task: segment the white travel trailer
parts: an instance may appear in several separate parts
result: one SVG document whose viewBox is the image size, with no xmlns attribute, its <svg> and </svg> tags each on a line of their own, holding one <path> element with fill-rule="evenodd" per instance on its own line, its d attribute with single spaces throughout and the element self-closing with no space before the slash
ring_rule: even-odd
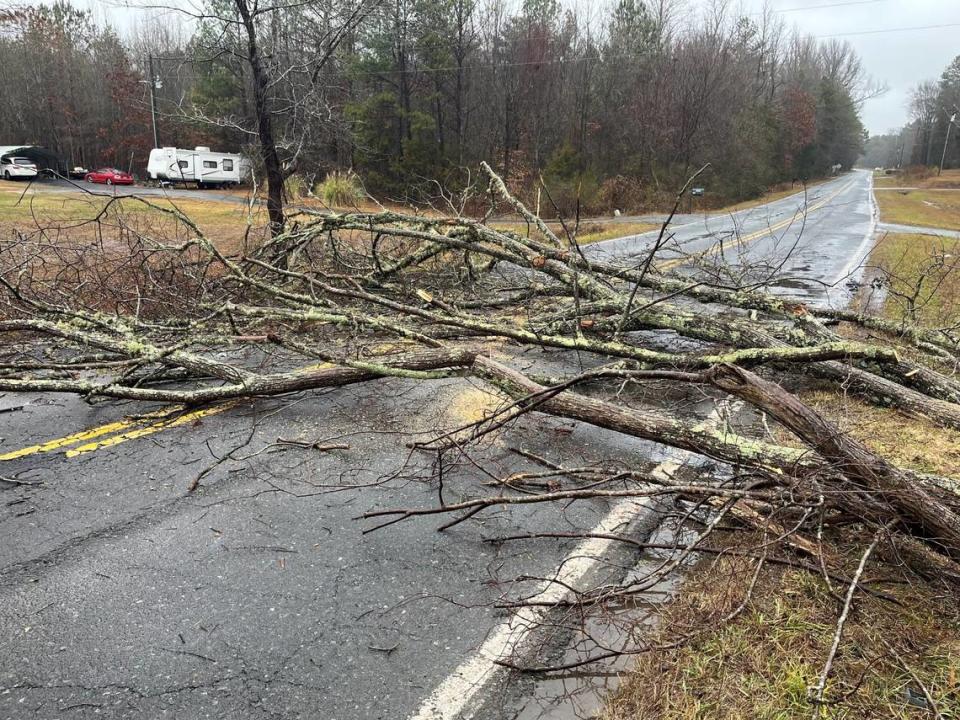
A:
<svg viewBox="0 0 960 720">
<path fill-rule="evenodd" d="M 214 152 L 208 147 L 197 147 L 191 150 L 171 147 L 151 149 L 147 168 L 150 178 L 164 182 L 195 184 L 199 187 L 206 186 L 211 187 L 240 184 L 250 176 L 250 165 L 247 159 L 238 154 Z"/>
</svg>

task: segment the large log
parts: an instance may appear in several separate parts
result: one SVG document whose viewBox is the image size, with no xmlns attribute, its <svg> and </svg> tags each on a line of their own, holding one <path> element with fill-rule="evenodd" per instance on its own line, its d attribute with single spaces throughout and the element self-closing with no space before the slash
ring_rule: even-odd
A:
<svg viewBox="0 0 960 720">
<path fill-rule="evenodd" d="M 960 517 L 931 493 L 915 478 L 894 466 L 808 407 L 793 394 L 745 369 L 726 364 L 717 366 L 703 374 L 713 385 L 748 402 L 772 416 L 806 442 L 841 473 L 855 482 L 874 499 L 880 499 L 898 514 L 900 520 L 913 534 L 955 560 L 960 560 Z"/>
</svg>

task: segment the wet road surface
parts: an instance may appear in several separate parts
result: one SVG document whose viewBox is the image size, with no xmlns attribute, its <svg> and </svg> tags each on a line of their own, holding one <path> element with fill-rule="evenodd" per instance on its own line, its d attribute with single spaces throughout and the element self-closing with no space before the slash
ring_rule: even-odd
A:
<svg viewBox="0 0 960 720">
<path fill-rule="evenodd" d="M 472 419 L 486 401 L 482 386 L 463 380 L 420 382 L 389 379 L 272 402 L 242 403 L 210 409 L 168 428 L 159 414 L 133 421 L 124 418 L 161 408 L 117 403 L 93 405 L 69 396 L 0 396 L 0 418 L 0 571 L 0 718 L 495 718 L 514 717 L 517 705 L 504 699 L 523 693 L 524 682 L 502 678 L 452 713 L 430 700 L 509 618 L 490 602 L 534 589 L 518 575 L 550 576 L 576 544 L 552 539 L 499 546 L 486 538 L 539 528 L 592 529 L 613 511 L 605 502 L 487 514 L 438 534 L 439 519 L 412 520 L 368 535 L 356 516 L 371 509 L 436 504 L 435 456 L 410 451 L 408 441 Z M 742 248 L 756 257 L 797 244 L 789 269 L 805 282 L 797 291 L 811 298 L 857 265 L 873 221 L 868 175 L 852 174 L 818 187 L 799 242 L 795 238 L 796 197 L 729 217 L 713 216 L 675 228 L 687 251 L 706 251 L 721 236 L 753 237 Z M 509 448 L 520 447 L 574 464 L 645 459 L 671 461 L 661 448 L 568 421 L 532 415 L 444 472 L 446 501 L 489 479 L 476 466 L 506 474 L 527 466 Z M 651 241 L 647 235 L 591 247 L 606 257 L 632 258 Z M 278 444 L 278 438 L 349 444 L 349 449 L 324 452 Z M 540 362 L 563 363 L 562 355 L 549 353 Z M 191 495 L 186 489 L 200 476 L 200 488 Z"/>
<path fill-rule="evenodd" d="M 669 229 L 672 240 L 657 254 L 657 264 L 668 269 L 678 269 L 686 257 L 700 255 L 705 263 L 727 263 L 737 266 L 756 265 L 758 274 L 777 275 L 782 292 L 804 302 L 844 306 L 850 296 L 845 284 L 860 279 L 861 265 L 869 253 L 876 225 L 876 214 L 872 191 L 872 174 L 867 171 L 854 171 L 786 198 L 731 214 L 714 214 L 692 219 L 686 217 Z M 587 247 L 586 251 L 598 258 L 627 262 L 643 258 L 658 236 L 657 231 Z"/>
</svg>

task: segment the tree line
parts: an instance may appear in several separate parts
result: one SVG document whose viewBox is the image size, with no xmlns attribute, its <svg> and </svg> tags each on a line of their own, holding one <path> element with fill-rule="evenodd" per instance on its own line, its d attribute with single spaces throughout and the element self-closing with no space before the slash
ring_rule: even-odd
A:
<svg viewBox="0 0 960 720">
<path fill-rule="evenodd" d="M 65 3 L 49 6 L 27 7 L 15 10 L 0 10 L 0 145 L 37 144 L 49 147 L 73 165 L 89 165 L 109 162 L 121 167 L 145 164 L 150 145 L 148 112 L 141 100 L 143 76 L 132 56 L 130 47 L 113 28 L 96 24 L 90 13 Z"/>
<path fill-rule="evenodd" d="M 944 70 L 939 79 L 922 81 L 911 92 L 909 105 L 910 119 L 904 126 L 889 133 L 871 137 L 866 144 L 862 164 L 869 167 L 899 167 L 918 166 L 956 168 L 960 167 L 960 145 L 956 139 L 957 128 L 956 123 L 960 118 L 960 54 Z"/>
<path fill-rule="evenodd" d="M 868 80 L 850 45 L 836 40 L 821 42 L 789 30 L 774 11 L 742 16 L 722 1 L 698 13 L 671 0 L 617 0 L 605 5 L 564 6 L 557 0 L 314 0 L 310 2 L 207 0 L 203 10 L 187 17 L 180 33 L 152 23 L 123 38 L 68 4 L 30 7 L 6 14 L 0 23 L 0 103 L 17 111 L 0 116 L 1 142 L 35 142 L 49 146 L 77 164 L 106 162 L 143 168 L 150 143 L 148 88 L 154 83 L 162 145 L 210 144 L 226 150 L 245 149 L 260 160 L 263 173 L 272 186 L 297 173 L 309 186 L 333 169 L 352 168 L 368 191 L 383 198 L 414 200 L 467 186 L 479 161 L 490 160 L 521 193 L 544 189 L 542 205 L 637 208 L 673 192 L 694 169 L 710 162 L 707 191 L 723 201 L 751 197 L 777 182 L 807 179 L 852 165 L 861 152 L 864 134 L 858 111 Z M 148 79 L 148 57 L 154 60 L 154 77 Z"/>
</svg>

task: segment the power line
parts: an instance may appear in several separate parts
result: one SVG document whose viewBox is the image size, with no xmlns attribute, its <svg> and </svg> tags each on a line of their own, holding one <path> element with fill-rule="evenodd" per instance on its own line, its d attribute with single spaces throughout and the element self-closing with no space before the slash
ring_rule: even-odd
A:
<svg viewBox="0 0 960 720">
<path fill-rule="evenodd" d="M 546 58 L 534 61 L 490 62 L 486 63 L 472 63 L 459 68 L 455 66 L 411 69 L 406 70 L 386 69 L 378 71 L 360 71 L 353 74 L 369 76 L 392 76 L 405 74 L 425 74 L 449 72 L 460 70 L 464 71 L 485 68 L 506 68 L 532 66 L 567 65 L 588 62 L 600 62 L 614 60 L 640 59 L 647 53 L 625 53 L 613 55 L 588 55 L 572 58 Z M 956 27 L 960 27 L 960 23 L 943 24 L 903 28 L 891 28 L 813 36 L 816 39 L 825 39 L 858 35 L 917 31 Z"/>
<path fill-rule="evenodd" d="M 615 55 L 605 54 L 591 54 L 570 58 L 544 58 L 539 60 L 475 63 L 465 64 L 460 67 L 455 66 L 423 67 L 403 70 L 389 69 L 362 71 L 351 71 L 351 75 L 377 77 L 421 74 L 425 75 L 448 72 L 477 70 L 488 68 L 500 69 L 535 66 L 570 65 L 588 62 L 600 62 L 614 60 L 640 59 L 648 53 L 624 53 Z M 886 28 L 811 36 L 815 39 L 826 39 L 866 35 L 924 31 L 960 27 L 960 22 L 908 27 Z M 887 0 L 849 0 L 845 2 L 824 4 L 802 8 L 790 8 L 779 12 L 833 7 L 883 2 Z"/>
<path fill-rule="evenodd" d="M 848 6 L 871 4 L 881 2 L 885 2 L 888 0 L 850 0 L 843 2 L 825 3 L 825 4 L 806 6 L 787 8 L 776 10 L 770 10 L 774 14 L 778 14 L 819 9 L 824 9 Z M 763 15 L 765 11 L 759 11 L 750 14 L 753 15 Z"/>
<path fill-rule="evenodd" d="M 956 23 L 952 23 L 910 27 L 902 28 L 892 28 L 857 31 L 815 36 L 819 39 L 853 36 L 878 34 L 904 32 L 919 31 L 939 29 L 945 28 L 960 27 L 960 22 Z"/>
</svg>

